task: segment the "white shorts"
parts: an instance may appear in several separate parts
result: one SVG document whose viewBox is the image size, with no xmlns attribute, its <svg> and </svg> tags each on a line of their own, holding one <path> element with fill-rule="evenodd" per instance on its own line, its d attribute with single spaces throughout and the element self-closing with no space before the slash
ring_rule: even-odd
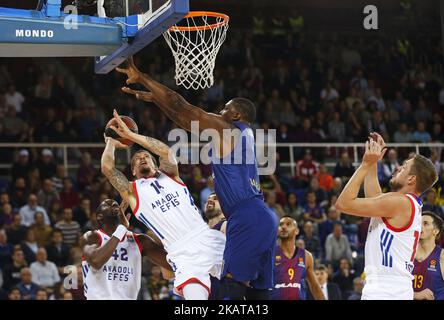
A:
<svg viewBox="0 0 444 320">
<path fill-rule="evenodd" d="M 179 241 L 181 243 L 175 243 L 167 248 L 167 260 L 170 264 L 175 272 L 175 277 L 174 282 L 175 292 L 182 295 L 182 290 L 185 285 L 189 283 L 196 282 L 202 284 L 210 293 L 211 287 L 210 275 L 219 279 L 222 271 L 223 263 L 223 256 L 226 239 L 224 234 L 216 230 L 205 228 L 187 236 Z"/>
<path fill-rule="evenodd" d="M 379 278 L 366 279 L 365 285 L 363 289 L 361 300 L 413 300 L 413 289 L 411 280 L 402 278 L 378 277 Z"/>
</svg>

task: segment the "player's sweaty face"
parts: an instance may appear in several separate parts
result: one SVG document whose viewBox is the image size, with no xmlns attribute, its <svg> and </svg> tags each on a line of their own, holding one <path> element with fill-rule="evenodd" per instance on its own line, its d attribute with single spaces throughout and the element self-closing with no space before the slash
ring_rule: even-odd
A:
<svg viewBox="0 0 444 320">
<path fill-rule="evenodd" d="M 149 174 L 153 171 L 154 167 L 154 165 L 151 158 L 148 153 L 143 152 L 136 154 L 134 159 L 135 163 L 135 171 L 140 174 Z"/>
<path fill-rule="evenodd" d="M 208 219 L 209 219 L 216 216 L 217 215 L 221 212 L 221 209 L 220 204 L 216 196 L 213 195 L 208 198 L 205 207 L 205 214 Z"/>
<path fill-rule="evenodd" d="M 396 191 L 403 187 L 409 174 L 413 159 L 409 159 L 411 160 L 404 161 L 404 163 L 395 171 L 390 180 L 390 184 L 393 190 Z"/>
</svg>

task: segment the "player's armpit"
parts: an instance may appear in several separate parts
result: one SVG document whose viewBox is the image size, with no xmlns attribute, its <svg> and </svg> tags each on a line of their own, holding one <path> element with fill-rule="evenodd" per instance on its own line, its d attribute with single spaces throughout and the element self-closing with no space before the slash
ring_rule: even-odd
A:
<svg viewBox="0 0 444 320">
<path fill-rule="evenodd" d="M 314 273 L 314 263 L 312 254 L 309 251 L 305 250 L 306 272 L 307 281 L 310 291 L 315 299 L 316 300 L 325 300 L 325 297 L 320 286 Z"/>
<path fill-rule="evenodd" d="M 356 198 L 351 201 L 347 201 L 347 204 L 337 201 L 335 205 L 340 211 L 351 215 L 366 217 L 380 217 L 391 218 L 399 215 L 400 214 L 404 214 L 409 217 L 412 209 L 410 200 L 403 194 L 395 192 L 390 192 L 371 198 Z"/>
</svg>

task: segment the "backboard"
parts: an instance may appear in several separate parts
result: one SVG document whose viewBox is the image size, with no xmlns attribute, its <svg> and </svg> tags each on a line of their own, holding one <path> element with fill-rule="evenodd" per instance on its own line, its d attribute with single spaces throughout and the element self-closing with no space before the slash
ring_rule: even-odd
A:
<svg viewBox="0 0 444 320">
<path fill-rule="evenodd" d="M 95 57 L 95 72 L 101 74 L 108 73 L 128 58 L 142 49 L 158 37 L 166 30 L 186 16 L 189 11 L 189 5 L 188 0 L 97 0 L 97 16 L 78 15 L 75 6 L 68 6 L 62 9 L 61 0 L 41 0 L 42 6 L 35 10 L 28 10 L 0 7 L 0 57 L 73 57 L 86 56 Z"/>
</svg>

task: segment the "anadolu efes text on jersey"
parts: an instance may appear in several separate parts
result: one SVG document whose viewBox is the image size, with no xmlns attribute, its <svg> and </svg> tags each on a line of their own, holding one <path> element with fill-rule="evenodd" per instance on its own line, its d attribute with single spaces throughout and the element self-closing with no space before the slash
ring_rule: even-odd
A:
<svg viewBox="0 0 444 320">
<path fill-rule="evenodd" d="M 414 265 L 414 259 L 418 243 L 421 230 L 421 213 L 422 203 L 417 197 L 411 194 L 406 194 L 411 204 L 411 216 L 408 225 L 402 228 L 396 228 L 390 225 L 388 221 L 384 218 L 371 218 L 365 248 L 365 270 L 366 278 L 378 278 L 380 277 L 398 279 L 403 279 L 409 284 L 413 278 L 412 273 Z"/>
<path fill-rule="evenodd" d="M 133 233 L 128 231 L 126 235 L 118 245 L 110 259 L 99 269 L 95 269 L 90 266 L 85 259 L 82 259 L 82 268 L 84 280 L 84 293 L 87 300 L 136 300 L 141 284 L 141 254 L 142 248 L 137 236 Z M 112 238 L 102 230 L 95 231 L 99 238 L 99 247 L 103 246 Z"/>
<path fill-rule="evenodd" d="M 158 236 L 167 250 L 169 246 L 183 238 L 186 234 L 199 229 L 208 228 L 194 203 L 192 196 L 186 186 L 186 185 L 163 172 L 158 171 L 155 175 L 151 177 L 139 179 L 133 182 L 133 190 L 137 200 L 136 208 L 133 211 L 136 217 Z"/>
</svg>

